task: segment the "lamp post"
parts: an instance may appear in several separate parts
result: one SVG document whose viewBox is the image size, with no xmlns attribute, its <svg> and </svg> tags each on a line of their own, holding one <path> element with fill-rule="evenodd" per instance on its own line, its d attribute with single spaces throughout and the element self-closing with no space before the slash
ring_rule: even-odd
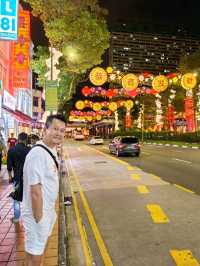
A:
<svg viewBox="0 0 200 266">
<path fill-rule="evenodd" d="M 145 106 L 144 105 L 144 100 L 142 104 L 141 105 L 142 109 L 141 116 L 142 114 L 141 118 L 142 122 L 141 120 L 142 123 L 141 124 L 141 134 L 142 132 L 141 140 L 142 144 L 144 140 L 144 110 Z"/>
</svg>

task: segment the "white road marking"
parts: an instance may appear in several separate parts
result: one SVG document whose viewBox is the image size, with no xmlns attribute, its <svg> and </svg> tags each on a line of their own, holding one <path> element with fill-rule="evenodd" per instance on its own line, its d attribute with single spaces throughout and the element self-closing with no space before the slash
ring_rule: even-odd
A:
<svg viewBox="0 0 200 266">
<path fill-rule="evenodd" d="M 192 162 L 180 159 L 176 158 L 171 158 L 174 160 L 178 161 L 189 164 L 192 164 Z"/>
</svg>

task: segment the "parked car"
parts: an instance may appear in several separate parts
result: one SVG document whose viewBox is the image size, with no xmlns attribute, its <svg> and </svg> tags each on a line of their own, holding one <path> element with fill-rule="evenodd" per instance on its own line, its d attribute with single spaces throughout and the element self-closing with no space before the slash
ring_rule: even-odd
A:
<svg viewBox="0 0 200 266">
<path fill-rule="evenodd" d="M 138 157 L 139 157 L 140 153 L 140 147 L 138 138 L 137 138 L 133 136 L 119 136 L 117 137 L 116 137 L 111 141 L 109 145 L 109 149 L 110 153 L 116 154 L 118 157 L 122 155 L 134 155 Z"/>
<path fill-rule="evenodd" d="M 103 138 L 99 136 L 92 136 L 89 141 L 88 143 L 92 145 L 99 144 L 103 144 L 104 142 Z"/>
<path fill-rule="evenodd" d="M 74 139 L 77 140 L 84 140 L 84 135 L 81 133 L 75 133 L 74 135 Z"/>
</svg>

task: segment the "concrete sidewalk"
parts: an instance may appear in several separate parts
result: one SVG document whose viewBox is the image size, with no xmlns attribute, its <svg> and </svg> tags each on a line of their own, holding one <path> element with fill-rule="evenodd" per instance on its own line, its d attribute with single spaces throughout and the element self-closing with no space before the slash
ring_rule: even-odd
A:
<svg viewBox="0 0 200 266">
<path fill-rule="evenodd" d="M 0 266 L 18 266 L 25 265 L 24 262 L 25 255 L 24 250 L 24 231 L 23 227 L 22 222 L 15 224 L 12 223 L 11 219 L 13 216 L 12 199 L 7 197 L 12 190 L 12 185 L 9 185 L 7 171 L 5 167 L 3 167 L 0 177 Z M 44 265 L 47 266 L 54 266 L 58 265 L 58 223 L 56 223 L 52 235 L 49 240 L 48 246 L 45 254 L 45 258 Z M 57 212 L 58 210 L 58 203 L 57 205 Z"/>
</svg>

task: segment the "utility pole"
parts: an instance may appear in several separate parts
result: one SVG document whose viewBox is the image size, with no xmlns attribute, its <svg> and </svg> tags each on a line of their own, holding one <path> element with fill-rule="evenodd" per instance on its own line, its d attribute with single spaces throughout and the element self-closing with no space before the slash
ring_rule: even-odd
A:
<svg viewBox="0 0 200 266">
<path fill-rule="evenodd" d="M 51 80 L 53 80 L 53 49 L 51 44 L 50 50 L 51 64 Z"/>
<path fill-rule="evenodd" d="M 141 127 L 142 133 L 141 131 L 142 135 L 141 140 L 143 144 L 144 138 L 144 101 L 141 106 L 142 106 L 142 123 Z"/>
</svg>

